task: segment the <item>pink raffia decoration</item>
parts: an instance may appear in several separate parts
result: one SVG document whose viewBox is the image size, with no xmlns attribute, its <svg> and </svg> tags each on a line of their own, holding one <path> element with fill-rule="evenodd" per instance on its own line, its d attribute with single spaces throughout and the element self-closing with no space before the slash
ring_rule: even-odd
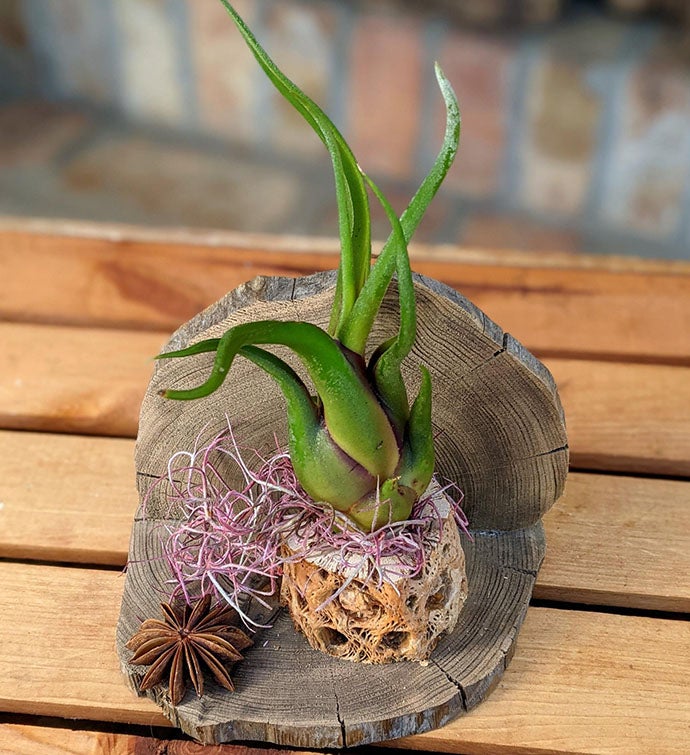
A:
<svg viewBox="0 0 690 755">
<path fill-rule="evenodd" d="M 416 577 L 425 565 L 425 549 L 438 538 L 444 518 L 429 495 L 421 497 L 414 507 L 410 519 L 385 525 L 374 532 L 363 532 L 353 527 L 347 518 L 327 505 L 314 502 L 299 484 L 288 454 L 279 450 L 270 458 L 263 458 L 255 451 L 240 448 L 229 425 L 207 445 L 175 453 L 169 461 L 167 475 L 157 482 L 168 481 L 168 503 L 183 513 L 178 526 L 169 528 L 163 551 L 173 575 L 173 595 L 181 595 L 189 601 L 191 595 L 211 594 L 235 608 L 246 626 L 262 627 L 244 610 L 250 598 L 270 610 L 269 599 L 278 596 L 283 564 L 292 560 L 332 556 L 340 568 L 366 582 L 395 584 L 396 579 Z M 459 528 L 469 536 L 467 520 L 461 508 L 462 492 L 451 482 L 441 490 L 455 494 L 449 497 L 452 513 Z M 240 474 L 244 482 L 240 490 L 235 489 L 223 478 L 229 462 Z M 253 471 L 244 459 L 247 454 L 255 458 L 257 471 Z M 289 538 L 290 556 L 284 547 Z"/>
</svg>

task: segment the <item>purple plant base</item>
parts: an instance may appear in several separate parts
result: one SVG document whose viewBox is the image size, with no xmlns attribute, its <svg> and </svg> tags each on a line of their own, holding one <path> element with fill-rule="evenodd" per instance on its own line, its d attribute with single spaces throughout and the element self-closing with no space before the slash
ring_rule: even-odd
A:
<svg viewBox="0 0 690 755">
<path fill-rule="evenodd" d="M 193 451 L 179 451 L 169 459 L 167 474 L 156 482 L 169 482 L 169 505 L 183 513 L 179 526 L 169 528 L 162 549 L 173 575 L 170 599 L 181 596 L 189 603 L 193 595 L 210 594 L 234 607 L 247 627 L 266 628 L 252 619 L 245 607 L 250 599 L 271 610 L 270 599 L 277 597 L 284 564 L 290 561 L 328 557 L 349 577 L 340 589 L 344 589 L 355 578 L 365 583 L 389 583 L 394 587 L 398 579 L 416 577 L 424 567 L 426 549 L 438 540 L 445 517 L 430 494 L 421 497 L 414 506 L 410 519 L 403 522 L 392 522 L 372 532 L 362 532 L 344 515 L 327 505 L 314 502 L 304 491 L 296 477 L 288 453 L 279 450 L 269 458 L 263 458 L 254 450 L 240 448 L 229 425 L 209 443 L 201 447 L 198 439 Z M 442 488 L 458 527 L 470 537 L 467 520 L 461 508 L 462 492 L 452 482 Z M 245 484 L 241 490 L 234 489 L 225 480 L 221 469 L 229 460 L 241 474 Z M 255 457 L 258 471 L 254 472 L 243 458 L 247 453 Z"/>
</svg>

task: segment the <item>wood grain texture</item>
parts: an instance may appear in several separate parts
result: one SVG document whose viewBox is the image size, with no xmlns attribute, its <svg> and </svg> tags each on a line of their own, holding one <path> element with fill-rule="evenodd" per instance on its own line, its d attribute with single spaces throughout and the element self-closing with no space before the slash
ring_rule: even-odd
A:
<svg viewBox="0 0 690 755">
<path fill-rule="evenodd" d="M 690 701 L 685 693 L 690 666 L 690 623 L 678 621 L 541 608 L 529 609 L 511 665 L 489 699 L 471 713 L 434 732 L 391 743 L 396 747 L 476 754 L 497 753 L 611 753 L 630 755 L 684 752 L 690 719 Z M 111 572 L 0 562 L 0 609 L 4 618 L 0 625 L 0 641 L 4 649 L 0 662 L 0 708 L 5 711 L 128 723 L 165 724 L 165 719 L 148 698 L 135 698 L 122 681 L 114 646 L 114 629 L 124 580 Z"/>
<path fill-rule="evenodd" d="M 428 663 L 405 662 L 383 665 L 357 664 L 336 659 L 310 648 L 305 638 L 296 632 L 286 611 L 279 613 L 271 629 L 261 633 L 235 674 L 236 693 L 230 694 L 213 684 L 200 701 L 191 694 L 177 707 L 171 706 L 167 693 L 157 688 L 146 693 L 161 706 L 171 721 L 198 740 L 208 743 L 252 739 L 300 747 L 333 747 L 365 744 L 429 730 L 476 706 L 497 683 L 505 669 L 526 610 L 545 545 L 540 524 L 516 532 L 475 534 L 474 542 L 462 539 L 467 561 L 468 598 L 454 632 L 442 638 Z M 124 645 L 137 630 L 142 617 L 156 616 L 169 573 L 161 556 L 161 535 L 172 522 L 137 518 L 134 527 L 127 575 L 118 629 L 118 651 L 131 687 L 137 691 L 143 669 L 128 664 L 132 654 Z M 266 615 L 259 613 L 255 621 L 265 623 Z"/>
<path fill-rule="evenodd" d="M 690 613 L 690 581 L 684 575 L 690 575 L 690 482 L 607 475 L 589 475 L 570 473 L 564 495 L 546 515 L 544 521 L 548 543 L 547 554 L 535 588 L 535 597 L 552 600 Z"/>
<path fill-rule="evenodd" d="M 47 327 L 0 323 L 0 343 L 5 362 L 0 377 L 0 427 L 22 429 L 108 435 L 131 435 L 136 433 L 140 402 L 152 368 L 152 358 L 159 350 L 165 339 L 158 334 L 61 327 Z"/>
<path fill-rule="evenodd" d="M 690 655 L 690 624 L 636 617 L 555 611 L 534 608 L 529 611 L 513 662 L 493 695 L 477 710 L 440 730 L 394 742 L 391 746 L 482 755 L 489 753 L 608 753 L 622 755 L 654 753 L 686 753 L 690 726 L 690 700 L 684 690 Z"/>
<path fill-rule="evenodd" d="M 257 247 L 252 237 L 236 237 L 220 251 L 213 242 L 201 245 L 160 238 L 144 242 L 112 229 L 101 235 L 49 235 L 10 231 L 0 232 L 0 268 L 7 273 L 8 286 L 0 306 L 0 319 L 19 321 L 109 327 L 171 330 L 219 298 L 227 291 L 260 274 L 297 275 L 338 266 L 338 250 L 332 243 L 326 249 L 305 243 L 303 252 L 295 253 L 293 244 L 277 243 Z"/>
<path fill-rule="evenodd" d="M 2 561 L 0 568 L 4 587 L 0 596 L 3 620 L 0 624 L 0 644 L 3 649 L 0 659 L 0 708 L 5 712 L 104 721 L 121 721 L 155 725 L 163 722 L 160 713 L 151 707 L 143 707 L 131 694 L 123 683 L 115 655 L 115 633 L 124 577 L 116 572 L 82 568 L 48 567 Z"/>
<path fill-rule="evenodd" d="M 89 755 L 96 752 L 105 755 L 135 755 L 135 737 L 61 728 L 14 724 L 0 724 L 0 754 L 5 755 Z"/>
<path fill-rule="evenodd" d="M 327 747 L 366 744 L 436 728 L 482 701 L 504 672 L 528 604 L 545 548 L 540 518 L 561 494 L 567 470 L 568 452 L 561 407 L 553 380 L 547 369 L 468 301 L 440 282 L 417 277 L 416 292 L 419 337 L 403 374 L 414 396 L 421 363 L 429 367 L 434 387 L 433 417 L 437 474 L 458 484 L 465 493 L 463 505 L 475 538 L 464 542 L 467 562 L 468 597 L 455 630 L 438 644 L 430 664 L 347 665 L 309 648 L 304 637 L 290 631 L 286 615 L 265 635 L 268 642 L 248 651 L 234 695 L 218 689 L 209 700 L 187 702 L 175 707 L 160 690 L 148 692 L 176 724 L 199 740 L 212 743 L 251 738 L 295 746 Z M 202 400 L 176 403 L 160 398 L 161 388 L 200 384 L 215 355 L 206 353 L 198 360 L 175 359 L 158 362 L 143 402 L 135 458 L 142 485 L 164 473 L 174 452 L 195 447 L 201 432 L 212 438 L 227 425 L 227 417 L 247 413 L 245 422 L 232 428 L 243 444 L 264 454 L 286 439 L 282 392 L 255 364 L 241 364 L 246 374 L 233 373 L 220 389 Z M 316 323 L 328 327 L 335 274 L 324 273 L 300 279 L 268 277 L 238 288 L 182 326 L 166 346 L 165 351 L 217 336 L 240 323 L 277 319 Z M 162 530 L 154 512 L 168 509 L 164 486 L 157 486 L 145 499 L 147 519 L 135 521 L 118 637 L 119 653 L 134 689 L 141 678 L 141 670 L 128 665 L 127 639 L 137 630 L 139 616 L 152 614 L 171 575 L 159 573 L 164 561 L 156 534 Z M 392 288 L 382 305 L 369 343 L 383 343 L 397 330 L 398 292 Z M 283 704 L 301 693 L 304 699 L 298 713 Z"/>
<path fill-rule="evenodd" d="M 424 272 L 452 283 L 539 353 L 549 355 L 548 365 L 560 382 L 568 419 L 575 409 L 575 459 L 590 468 L 687 474 L 688 372 L 678 368 L 643 369 L 631 363 L 600 381 L 590 379 L 608 359 L 688 365 L 688 264 L 486 252 L 452 249 L 422 250 Z M 533 608 L 528 613 L 513 662 L 488 702 L 436 732 L 393 742 L 394 747 L 469 753 L 685 753 L 690 730 L 686 690 L 690 650 L 687 623 L 639 617 Z M 0 271 L 4 286 L 0 320 L 168 330 L 254 272 L 300 274 L 333 265 L 338 249 L 329 242 L 304 240 L 151 233 L 79 228 L 56 229 L 34 226 L 0 234 Z M 0 709 L 35 715 L 83 716 L 99 721 L 165 723 L 147 699 L 132 700 L 120 679 L 112 636 L 123 580 L 111 572 L 0 562 L 3 655 L 0 659 Z M 545 517 L 550 548 L 535 591 L 539 597 L 688 612 L 688 483 L 576 473 L 570 476 L 565 496 Z M 103 331 L 48 327 L 22 331 L 0 373 L 0 426 L 134 435 L 139 398 L 119 388 L 137 371 L 142 396 L 152 355 L 167 336 L 154 334 L 150 349 L 133 330 L 127 335 L 121 372 Z M 70 484 L 89 485 L 64 459 L 90 446 L 73 445 L 68 455 L 36 442 L 39 435 L 3 432 L 0 477 L 0 506 L 0 555 L 21 558 L 22 548 L 30 547 L 28 558 L 70 558 L 71 552 L 90 560 L 113 551 L 108 538 L 81 548 L 78 520 L 94 512 L 79 510 Z M 85 498 L 84 503 L 102 509 L 116 536 L 124 485 L 103 492 L 108 501 Z M 106 468 L 124 469 L 131 457 L 131 441 L 119 442 L 115 458 L 106 460 L 111 439 L 96 439 Z M 66 751 L 58 738 L 47 743 L 27 732 L 27 753 Z M 33 453 L 46 453 L 46 470 L 25 467 L 24 440 Z M 58 506 L 65 506 L 65 543 L 50 528 Z M 121 737 L 106 741 L 93 740 L 98 751 L 120 752 Z M 62 470 L 50 501 L 49 461 Z M 92 362 L 86 357 L 95 335 L 105 343 Z M 76 392 L 64 392 L 67 377 L 79 372 Z M 30 374 L 34 402 L 27 401 L 22 382 Z M 0 329 L 3 357 L 9 330 Z M 275 255 L 265 269 L 263 251 Z M 21 436 L 22 443 L 6 442 L 7 436 Z M 0 752 L 8 729 L 0 728 Z"/>
<path fill-rule="evenodd" d="M 569 474 L 563 496 L 543 518 L 549 547 L 535 586 L 536 598 L 690 613 L 690 584 L 676 575 L 690 573 L 690 482 L 574 472 Z M 125 566 L 132 523 L 138 503 L 134 481 L 134 441 L 127 439 L 82 437 L 59 434 L 0 431 L 0 558 L 35 559 Z"/>
<path fill-rule="evenodd" d="M 574 467 L 641 473 L 690 476 L 690 369 L 676 366 L 635 365 L 547 360 L 557 382 L 566 409 L 568 433 L 573 449 L 571 461 Z"/>
<path fill-rule="evenodd" d="M 134 443 L 128 439 L 94 437 L 25 432 L 0 431 L 0 558 L 36 559 L 124 566 L 133 515 L 138 505 L 133 462 Z"/>
<path fill-rule="evenodd" d="M 256 275 L 305 275 L 337 266 L 339 248 L 334 240 L 275 237 L 226 233 L 158 231 L 79 223 L 13 222 L 0 220 L 0 267 L 6 282 L 0 307 L 0 320 L 171 330 L 236 286 Z M 412 246 L 413 269 L 442 281 L 461 291 L 532 350 L 544 355 L 603 357 L 690 364 L 690 264 L 579 255 L 474 250 L 456 247 Z"/>
</svg>

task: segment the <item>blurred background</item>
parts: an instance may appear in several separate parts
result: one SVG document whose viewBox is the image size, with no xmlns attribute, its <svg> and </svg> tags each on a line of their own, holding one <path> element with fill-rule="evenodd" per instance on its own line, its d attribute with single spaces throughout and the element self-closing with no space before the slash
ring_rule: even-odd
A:
<svg viewBox="0 0 690 755">
<path fill-rule="evenodd" d="M 487 248 L 549 250 L 688 259 L 690 255 L 690 6 L 688 0 L 402 0 L 238 0 L 234 4 L 281 67 L 327 111 L 348 138 L 363 168 L 378 180 L 401 211 L 434 159 L 443 131 L 443 105 L 432 74 L 437 58 L 457 91 L 464 121 L 458 160 L 415 240 Z M 270 87 L 217 0 L 0 0 L 0 215 L 59 218 L 325 236 L 338 234 L 330 164 L 321 143 Z M 379 239 L 388 235 L 382 216 L 374 224 Z"/>
</svg>

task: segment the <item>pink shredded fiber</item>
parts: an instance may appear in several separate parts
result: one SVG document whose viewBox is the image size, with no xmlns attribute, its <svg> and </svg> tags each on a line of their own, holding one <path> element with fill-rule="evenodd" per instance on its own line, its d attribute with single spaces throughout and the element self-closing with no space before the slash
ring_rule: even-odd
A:
<svg viewBox="0 0 690 755">
<path fill-rule="evenodd" d="M 165 479 L 169 485 L 168 502 L 183 512 L 178 526 L 170 528 L 163 552 L 173 574 L 173 595 L 181 595 L 189 601 L 191 594 L 212 594 L 235 608 L 246 626 L 262 627 L 245 610 L 249 598 L 270 609 L 269 600 L 278 594 L 283 564 L 291 560 L 334 556 L 337 564 L 354 578 L 395 585 L 397 578 L 418 576 L 425 564 L 425 550 L 431 538 L 438 538 L 444 519 L 430 496 L 423 496 L 415 505 L 409 520 L 388 524 L 369 534 L 354 528 L 343 514 L 310 499 L 297 480 L 288 453 L 279 451 L 269 458 L 263 458 L 255 451 L 240 448 L 229 425 L 207 445 L 172 455 Z M 442 490 L 455 492 L 457 500 L 450 499 L 452 512 L 460 529 L 468 535 L 467 520 L 460 506 L 463 494 L 452 482 Z M 222 470 L 229 462 L 239 470 L 244 481 L 242 489 L 237 491 L 225 481 Z M 248 454 L 255 456 L 257 471 L 253 471 L 243 458 Z M 283 547 L 289 538 L 290 553 Z"/>
</svg>

